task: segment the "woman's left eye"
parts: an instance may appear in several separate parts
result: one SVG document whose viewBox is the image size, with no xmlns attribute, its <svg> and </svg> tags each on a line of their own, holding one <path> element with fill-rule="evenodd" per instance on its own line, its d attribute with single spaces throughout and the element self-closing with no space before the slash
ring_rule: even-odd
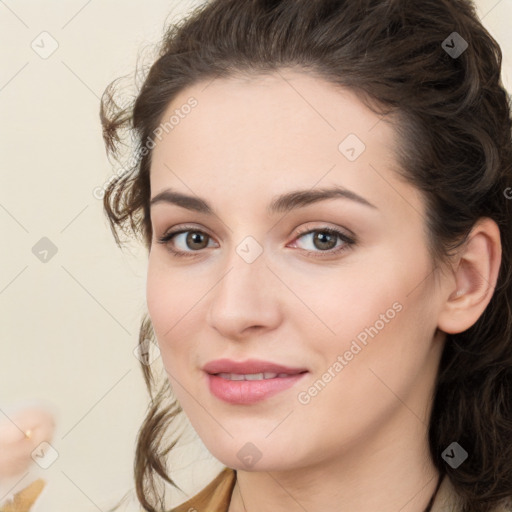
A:
<svg viewBox="0 0 512 512">
<path fill-rule="evenodd" d="M 306 247 L 305 250 L 312 253 L 311 257 L 323 257 L 322 253 L 326 253 L 326 256 L 332 256 L 348 249 L 357 242 L 354 239 L 348 236 L 344 233 L 336 229 L 327 227 L 323 227 L 323 228 L 311 229 L 299 233 L 295 240 L 309 237 L 309 247 Z M 342 242 L 340 245 L 336 245 L 338 240 Z"/>
<path fill-rule="evenodd" d="M 328 227 L 322 227 L 315 229 L 304 230 L 297 234 L 293 243 L 297 245 L 297 240 L 309 238 L 309 247 L 302 248 L 314 257 L 321 257 L 334 255 L 349 249 L 356 241 L 344 233 L 336 229 Z M 206 233 L 195 228 L 188 227 L 183 227 L 174 231 L 167 233 L 158 239 L 158 242 L 167 246 L 168 250 L 175 256 L 180 257 L 194 257 L 202 249 L 206 248 L 205 241 L 211 241 L 211 237 Z M 185 248 L 177 249 L 173 247 L 180 242 Z M 186 248 L 197 244 L 201 245 L 195 249 L 187 250 Z M 341 245 L 338 245 L 338 240 L 341 240 Z"/>
</svg>

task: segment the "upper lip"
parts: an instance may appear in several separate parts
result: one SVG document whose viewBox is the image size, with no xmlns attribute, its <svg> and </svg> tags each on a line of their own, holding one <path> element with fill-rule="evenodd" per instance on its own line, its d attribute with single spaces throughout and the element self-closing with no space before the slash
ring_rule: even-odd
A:
<svg viewBox="0 0 512 512">
<path fill-rule="evenodd" d="M 239 362 L 227 359 L 220 359 L 211 361 L 204 365 L 203 370 L 210 374 L 224 373 L 245 374 L 268 373 L 284 373 L 292 375 L 304 372 L 308 370 L 304 368 L 294 368 L 263 360 L 251 359 Z"/>
</svg>

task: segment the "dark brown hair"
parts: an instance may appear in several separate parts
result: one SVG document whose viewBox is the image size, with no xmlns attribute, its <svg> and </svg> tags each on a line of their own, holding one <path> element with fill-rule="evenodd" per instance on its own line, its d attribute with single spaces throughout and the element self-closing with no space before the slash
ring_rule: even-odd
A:
<svg viewBox="0 0 512 512">
<path fill-rule="evenodd" d="M 152 238 L 149 204 L 151 151 L 146 148 L 167 107 L 179 92 L 198 82 L 240 74 L 255 75 L 292 67 L 354 91 L 371 110 L 383 116 L 384 122 L 393 122 L 397 135 L 396 155 L 401 175 L 423 193 L 427 206 L 426 227 L 430 236 L 430 249 L 436 264 L 445 263 L 453 250 L 461 245 L 479 217 L 490 217 L 499 225 L 502 247 L 502 261 L 497 284 L 489 306 L 473 326 L 461 334 L 447 335 L 436 383 L 429 432 L 430 455 L 441 474 L 446 474 L 464 503 L 463 512 L 486 512 L 512 495 L 512 235 L 511 216 L 512 156 L 510 99 L 500 79 L 502 55 L 499 45 L 482 25 L 470 0 L 274 0 L 211 0 L 165 32 L 156 61 L 152 65 L 133 104 L 123 108 L 115 104 L 117 82 L 110 83 L 101 100 L 101 118 L 108 155 L 120 159 L 123 133 L 130 132 L 135 138 L 137 158 L 131 162 L 126 173 L 113 180 L 105 191 L 104 206 L 116 242 L 121 246 L 120 231 L 140 236 L 149 252 Z M 166 470 L 166 456 L 175 441 L 164 447 L 163 436 L 181 409 L 172 397 L 167 379 L 152 373 L 149 365 L 141 364 L 152 402 L 138 436 L 135 463 L 136 492 L 141 503 L 148 512 L 164 507 L 162 482 L 173 483 Z M 440 454 L 455 440 L 470 454 L 467 460 L 455 469 L 445 463 Z M 139 341 L 155 338 L 147 313 L 142 320 Z M 464 40 L 468 46 L 459 56 L 448 49 L 463 49 Z"/>
</svg>

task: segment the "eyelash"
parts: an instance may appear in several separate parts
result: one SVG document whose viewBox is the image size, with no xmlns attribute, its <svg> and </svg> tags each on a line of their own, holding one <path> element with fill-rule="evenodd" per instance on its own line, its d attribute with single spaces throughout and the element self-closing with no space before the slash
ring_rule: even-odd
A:
<svg viewBox="0 0 512 512">
<path fill-rule="evenodd" d="M 311 229 L 307 227 L 298 232 L 294 240 L 300 238 L 305 235 L 318 232 L 325 233 L 339 237 L 345 243 L 337 248 L 324 251 L 305 251 L 314 254 L 308 254 L 308 257 L 319 258 L 336 255 L 351 249 L 352 246 L 356 244 L 356 240 L 348 236 L 344 233 L 334 228 L 328 226 Z M 158 242 L 167 246 L 167 250 L 175 257 L 196 257 L 201 250 L 193 251 L 177 251 L 171 248 L 168 244 L 174 237 L 180 234 L 189 232 L 201 233 L 211 239 L 212 237 L 205 232 L 194 227 L 185 225 L 174 231 L 169 232 L 158 238 Z"/>
</svg>

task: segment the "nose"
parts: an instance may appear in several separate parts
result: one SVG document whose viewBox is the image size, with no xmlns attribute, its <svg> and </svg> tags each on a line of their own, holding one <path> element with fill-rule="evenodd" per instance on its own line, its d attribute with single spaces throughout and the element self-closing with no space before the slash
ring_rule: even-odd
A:
<svg viewBox="0 0 512 512">
<path fill-rule="evenodd" d="M 238 339 L 254 334 L 254 331 L 264 332 L 276 328 L 281 320 L 280 294 L 284 293 L 279 281 L 267 265 L 267 259 L 264 252 L 254 261 L 249 263 L 234 250 L 226 266 L 227 270 L 223 274 L 211 294 L 207 317 L 208 325 L 218 331 L 223 338 Z"/>
</svg>

